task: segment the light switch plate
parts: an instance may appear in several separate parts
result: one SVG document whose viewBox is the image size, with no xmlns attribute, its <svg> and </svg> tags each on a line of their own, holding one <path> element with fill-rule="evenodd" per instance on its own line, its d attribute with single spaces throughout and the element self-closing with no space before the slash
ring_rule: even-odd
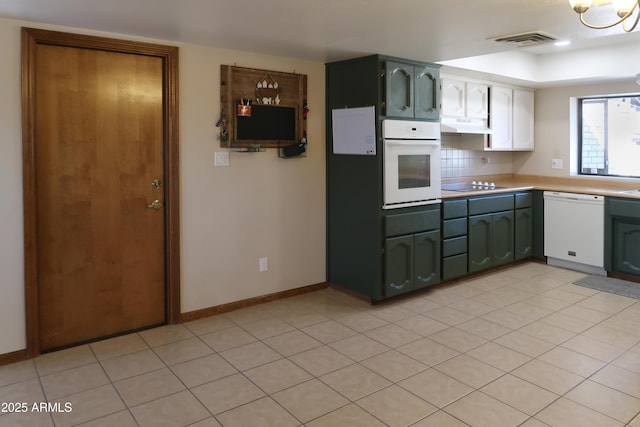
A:
<svg viewBox="0 0 640 427">
<path fill-rule="evenodd" d="M 551 165 L 552 169 L 562 169 L 563 167 L 563 160 L 558 158 L 554 158 L 552 159 L 552 163 Z"/>
<path fill-rule="evenodd" d="M 229 166 L 229 152 L 225 151 L 221 152 L 214 152 L 214 166 Z"/>
</svg>

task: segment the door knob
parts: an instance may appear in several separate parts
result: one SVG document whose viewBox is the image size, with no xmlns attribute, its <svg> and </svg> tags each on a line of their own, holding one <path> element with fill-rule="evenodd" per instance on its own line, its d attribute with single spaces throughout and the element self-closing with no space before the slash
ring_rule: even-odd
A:
<svg viewBox="0 0 640 427">
<path fill-rule="evenodd" d="M 164 206 L 162 201 L 156 199 L 147 206 L 150 208 L 154 208 L 152 209 L 158 210 L 162 208 Z"/>
</svg>

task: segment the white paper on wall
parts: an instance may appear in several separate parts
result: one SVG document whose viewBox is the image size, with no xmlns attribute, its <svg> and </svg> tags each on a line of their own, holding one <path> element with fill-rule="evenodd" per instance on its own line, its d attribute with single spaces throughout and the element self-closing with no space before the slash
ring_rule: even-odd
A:
<svg viewBox="0 0 640 427">
<path fill-rule="evenodd" d="M 333 109 L 332 114 L 333 144 L 333 154 L 339 154 L 368 155 L 376 155 L 375 120 L 375 109 L 373 105 L 368 107 Z"/>
</svg>

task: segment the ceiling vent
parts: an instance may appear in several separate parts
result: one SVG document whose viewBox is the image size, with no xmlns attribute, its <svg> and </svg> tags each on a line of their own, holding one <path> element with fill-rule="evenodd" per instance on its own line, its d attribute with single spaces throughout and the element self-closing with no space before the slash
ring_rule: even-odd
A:
<svg viewBox="0 0 640 427">
<path fill-rule="evenodd" d="M 558 38 L 550 34 L 538 31 L 529 32 L 516 34 L 497 37 L 490 39 L 499 43 L 503 43 L 519 47 L 525 47 L 538 45 L 556 41 Z"/>
</svg>

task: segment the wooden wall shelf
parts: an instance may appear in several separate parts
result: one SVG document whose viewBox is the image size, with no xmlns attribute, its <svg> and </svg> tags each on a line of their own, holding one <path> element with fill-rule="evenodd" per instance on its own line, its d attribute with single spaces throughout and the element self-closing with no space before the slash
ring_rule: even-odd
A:
<svg viewBox="0 0 640 427">
<path fill-rule="evenodd" d="M 306 106 L 307 75 L 221 65 L 220 94 L 221 121 L 219 121 L 221 146 L 253 152 L 252 147 L 275 148 L 298 143 L 306 134 L 306 123 L 304 110 Z"/>
</svg>

